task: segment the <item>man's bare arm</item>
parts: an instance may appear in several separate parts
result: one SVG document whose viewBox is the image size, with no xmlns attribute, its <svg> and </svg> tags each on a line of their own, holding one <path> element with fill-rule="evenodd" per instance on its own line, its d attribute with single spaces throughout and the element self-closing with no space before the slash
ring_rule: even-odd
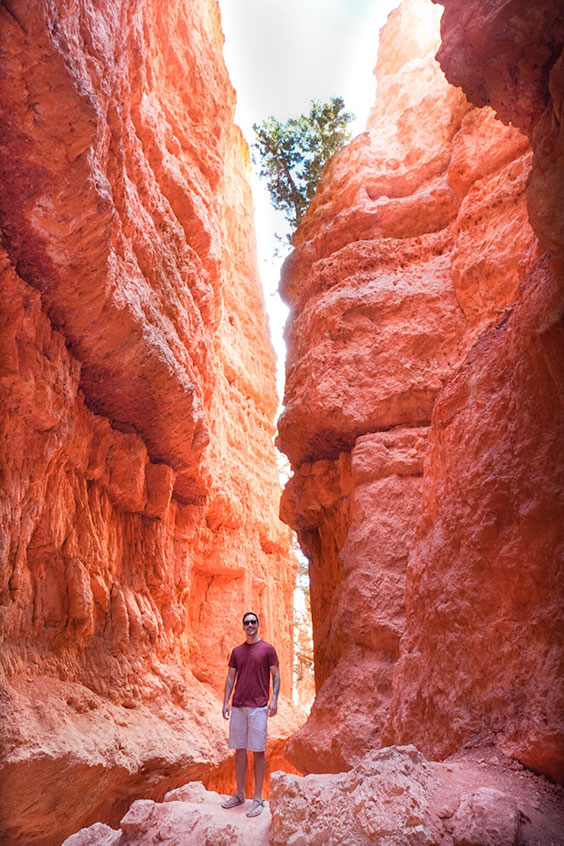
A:
<svg viewBox="0 0 564 846">
<path fill-rule="evenodd" d="M 228 719 L 230 714 L 230 708 L 229 701 L 236 677 L 237 669 L 230 667 L 228 673 L 225 684 L 223 708 L 223 718 Z"/>
<path fill-rule="evenodd" d="M 277 703 L 280 687 L 280 682 L 279 665 L 274 665 L 270 667 L 272 679 L 273 693 L 268 708 L 268 716 L 274 716 L 277 712 Z"/>
</svg>

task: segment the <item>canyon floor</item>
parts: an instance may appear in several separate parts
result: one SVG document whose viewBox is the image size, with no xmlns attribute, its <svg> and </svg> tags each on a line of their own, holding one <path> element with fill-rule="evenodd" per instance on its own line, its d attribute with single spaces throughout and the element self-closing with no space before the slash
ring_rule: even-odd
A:
<svg viewBox="0 0 564 846">
<path fill-rule="evenodd" d="M 363 845 L 402 846 L 421 843 L 430 846 L 509 846 L 513 844 L 536 846 L 557 846 L 564 843 L 564 790 L 488 747 L 460 752 L 443 762 L 428 761 L 412 746 L 383 748 L 369 754 L 348 773 L 308 775 L 304 778 L 279 772 L 271 777 L 271 796 L 259 818 L 246 818 L 250 803 L 227 811 L 220 806 L 225 797 L 195 781 L 168 793 L 161 804 L 148 800 L 136 800 L 121 821 L 119 830 L 97 822 L 66 839 L 63 846 L 115 846 L 161 844 L 172 846 L 242 846 L 251 842 L 257 846 Z"/>
</svg>

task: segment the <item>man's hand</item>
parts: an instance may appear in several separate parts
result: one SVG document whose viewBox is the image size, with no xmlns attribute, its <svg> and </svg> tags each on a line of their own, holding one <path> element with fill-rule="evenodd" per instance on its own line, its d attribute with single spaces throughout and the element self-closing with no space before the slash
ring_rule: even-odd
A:
<svg viewBox="0 0 564 846">
<path fill-rule="evenodd" d="M 222 712 L 224 719 L 229 719 L 230 713 L 230 707 L 229 703 L 232 689 L 235 682 L 236 674 L 237 672 L 235 668 L 229 667 L 228 673 L 225 684 L 224 696 L 224 700 Z"/>
<path fill-rule="evenodd" d="M 270 672 L 272 677 L 273 693 L 271 700 L 268 707 L 268 716 L 270 717 L 276 715 L 277 711 L 277 703 L 280 686 L 280 682 L 279 665 L 272 665 L 270 668 Z"/>
</svg>

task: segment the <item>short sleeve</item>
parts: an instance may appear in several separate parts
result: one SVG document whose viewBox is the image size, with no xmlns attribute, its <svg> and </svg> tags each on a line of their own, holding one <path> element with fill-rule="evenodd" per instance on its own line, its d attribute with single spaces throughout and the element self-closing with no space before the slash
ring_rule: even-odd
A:
<svg viewBox="0 0 564 846">
<path fill-rule="evenodd" d="M 272 645 L 269 650 L 268 657 L 268 667 L 275 666 L 279 666 L 279 660 L 275 649 Z"/>
<path fill-rule="evenodd" d="M 232 650 L 230 656 L 228 663 L 228 666 L 231 668 L 237 669 L 237 664 L 235 656 L 235 650 Z"/>
</svg>

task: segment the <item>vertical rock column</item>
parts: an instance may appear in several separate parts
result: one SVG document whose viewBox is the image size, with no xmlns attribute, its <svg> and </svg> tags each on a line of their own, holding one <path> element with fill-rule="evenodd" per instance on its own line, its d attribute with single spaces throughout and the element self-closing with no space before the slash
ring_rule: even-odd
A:
<svg viewBox="0 0 564 846">
<path fill-rule="evenodd" d="M 424 480 L 423 515 L 409 563 L 406 631 L 395 675 L 390 740 L 414 742 L 429 755 L 445 756 L 465 743 L 493 743 L 531 769 L 560 781 L 564 778 L 564 744 L 561 625 L 563 612 L 564 514 L 564 354 L 564 231 L 562 225 L 564 138 L 562 127 L 564 21 L 561 2 L 541 2 L 529 7 L 515 2 L 487 3 L 443 2 L 442 44 L 438 56 L 450 81 L 462 86 L 475 105 L 492 104 L 501 119 L 514 124 L 530 135 L 534 154 L 527 189 L 528 214 L 543 251 L 534 262 L 513 239 L 507 246 L 529 269 L 519 287 L 516 301 L 476 341 L 435 405 Z"/>
<path fill-rule="evenodd" d="M 421 489 L 429 425 L 437 397 L 476 337 L 515 298 L 519 284 L 533 261 L 537 243 L 527 222 L 524 193 L 530 157 L 527 139 L 517 130 L 499 125 L 491 111 L 473 109 L 461 91 L 448 83 L 433 56 L 439 44 L 439 8 L 423 0 L 409 0 L 391 14 L 381 36 L 377 67 L 377 97 L 366 130 L 329 163 L 314 199 L 294 239 L 294 248 L 283 269 L 282 290 L 292 309 L 287 329 L 288 355 L 285 406 L 279 425 L 279 443 L 290 459 L 295 473 L 284 492 L 281 516 L 296 529 L 310 563 L 313 625 L 318 693 L 309 721 L 287 746 L 291 760 L 305 772 L 348 769 L 369 749 L 380 744 L 389 714 L 393 673 L 404 625 L 406 567 L 421 512 Z"/>
</svg>

